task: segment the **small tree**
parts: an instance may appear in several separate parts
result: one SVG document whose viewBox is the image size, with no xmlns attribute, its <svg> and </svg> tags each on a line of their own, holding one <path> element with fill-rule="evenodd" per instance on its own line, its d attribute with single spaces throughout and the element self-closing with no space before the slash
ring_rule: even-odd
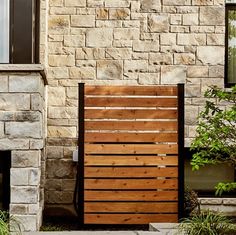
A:
<svg viewBox="0 0 236 235">
<path fill-rule="evenodd" d="M 205 108 L 199 115 L 199 120 L 197 128 L 197 135 L 193 142 L 190 149 L 196 152 L 193 156 L 191 163 L 193 170 L 198 170 L 199 168 L 209 164 L 227 163 L 235 165 L 236 161 L 236 85 L 230 91 L 226 91 L 222 89 L 216 87 L 212 87 L 205 92 L 205 97 L 213 99 L 213 101 L 211 100 L 206 101 Z M 228 183 L 219 183 L 216 187 L 216 194 L 222 195 L 221 194 L 226 191 L 230 191 L 236 188 L 236 182 L 230 182 Z M 226 108 L 221 108 L 217 103 L 223 102 L 227 105 Z"/>
</svg>

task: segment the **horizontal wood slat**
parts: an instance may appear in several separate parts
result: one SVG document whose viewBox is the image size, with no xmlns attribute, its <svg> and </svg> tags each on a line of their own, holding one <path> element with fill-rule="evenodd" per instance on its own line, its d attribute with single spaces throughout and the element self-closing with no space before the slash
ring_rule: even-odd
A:
<svg viewBox="0 0 236 235">
<path fill-rule="evenodd" d="M 154 131 L 177 131 L 177 121 L 86 121 L 85 124 L 85 129 L 88 130 L 125 130 L 142 131 L 146 131 L 150 130 Z"/>
<path fill-rule="evenodd" d="M 85 166 L 91 166 L 89 165 L 96 166 L 102 165 L 107 166 L 125 166 L 123 165 L 132 166 L 155 166 L 159 165 L 166 166 L 177 166 L 178 164 L 178 157 L 176 156 L 166 156 L 168 157 L 162 156 L 142 156 L 138 155 L 132 156 L 128 156 L 124 155 L 120 156 L 98 156 L 94 155 L 96 156 L 86 156 L 85 159 Z"/>
<path fill-rule="evenodd" d="M 155 223 L 158 221 L 159 223 L 164 222 L 174 223 L 178 222 L 178 215 L 176 214 L 85 214 L 85 223 L 88 224 L 139 224 L 144 224 Z"/>
<path fill-rule="evenodd" d="M 108 110 L 100 109 L 86 109 L 85 112 L 85 118 L 88 119 L 138 119 L 176 119 L 177 117 L 177 110 L 171 110 L 173 109 L 167 110 L 162 110 L 164 109 L 158 110 L 154 110 L 146 109 L 140 110 L 134 109 L 130 110 L 126 109 L 116 109 L 118 110 L 112 109 L 106 109 Z"/>
<path fill-rule="evenodd" d="M 95 191 L 85 190 L 85 201 L 177 201 L 178 197 L 178 191 Z"/>
<path fill-rule="evenodd" d="M 154 167 L 85 167 L 85 177 L 90 177 L 97 178 L 102 177 L 107 178 L 105 177 L 117 178 L 122 177 L 120 178 L 125 178 L 129 177 L 138 178 L 159 177 L 177 177 L 178 175 L 178 168 L 176 167 L 166 167 L 162 168 Z"/>
<path fill-rule="evenodd" d="M 96 97 L 92 98 L 87 98 L 85 99 L 85 103 L 86 107 L 176 107 L 177 105 L 177 98 L 129 98 L 125 97 L 121 98 L 114 97 L 110 98 L 99 97 Z"/>
<path fill-rule="evenodd" d="M 178 184 L 178 180 L 174 179 L 166 179 L 162 180 L 152 179 L 85 179 L 85 189 L 127 189 L 125 190 L 132 189 L 136 189 L 134 190 L 141 189 L 169 189 L 177 189 Z"/>
<path fill-rule="evenodd" d="M 88 142 L 118 142 L 167 142 L 177 142 L 177 133 L 86 133 L 85 136 L 85 141 Z"/>
<path fill-rule="evenodd" d="M 98 96 L 105 95 L 123 95 L 127 96 L 131 95 L 150 96 L 177 96 L 177 87 L 175 86 L 126 86 L 86 86 L 85 89 L 85 94 L 88 95 L 100 95 Z"/>
<path fill-rule="evenodd" d="M 150 202 L 152 203 L 144 202 L 115 202 L 86 202 L 85 205 L 85 213 L 87 212 L 88 213 L 96 211 L 96 212 L 101 213 L 113 213 L 117 212 L 128 213 L 177 213 L 178 209 L 178 205 L 177 202 L 171 203 L 164 203 Z"/>
<path fill-rule="evenodd" d="M 85 148 L 86 154 L 177 154 L 178 152 L 178 145 L 176 144 L 85 144 Z"/>
<path fill-rule="evenodd" d="M 85 143 L 84 148 L 85 152 L 84 159 L 84 224 L 146 224 L 154 222 L 178 222 L 178 216 L 178 127 L 178 86 L 85 86 Z"/>
</svg>

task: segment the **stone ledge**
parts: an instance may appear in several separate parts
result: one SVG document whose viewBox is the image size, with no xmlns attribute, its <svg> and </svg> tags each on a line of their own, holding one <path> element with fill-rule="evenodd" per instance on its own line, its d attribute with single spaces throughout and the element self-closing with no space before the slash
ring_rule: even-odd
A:
<svg viewBox="0 0 236 235">
<path fill-rule="evenodd" d="M 44 81 L 44 85 L 48 85 L 48 82 L 46 76 L 45 70 L 43 65 L 39 64 L 0 64 L 0 72 L 39 72 L 41 75 Z"/>
</svg>

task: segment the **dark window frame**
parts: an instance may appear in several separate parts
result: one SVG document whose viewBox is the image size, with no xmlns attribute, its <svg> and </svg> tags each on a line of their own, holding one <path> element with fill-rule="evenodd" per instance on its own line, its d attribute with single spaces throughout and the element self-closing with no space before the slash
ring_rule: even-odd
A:
<svg viewBox="0 0 236 235">
<path fill-rule="evenodd" d="M 215 194 L 215 190 L 196 190 L 192 189 L 195 191 L 196 191 L 199 197 L 209 197 L 220 198 L 224 197 L 229 198 L 235 198 L 236 196 L 236 190 L 230 192 L 226 192 L 224 193 L 220 196 L 216 196 Z M 194 152 L 190 151 L 190 149 L 189 147 L 185 147 L 184 150 L 184 161 L 185 161 L 184 165 L 185 165 L 187 161 L 185 160 L 190 159 L 191 159 L 191 157 L 193 153 Z M 234 168 L 234 182 L 236 182 L 236 168 Z M 185 182 L 185 179 L 184 180 Z"/>
<path fill-rule="evenodd" d="M 10 23 L 9 30 L 9 63 L 0 63 L 1 64 L 39 64 L 40 44 L 40 0 L 10 0 L 9 13 L 10 17 L 9 19 Z M 24 22 L 27 18 L 31 18 L 31 22 L 26 26 Z M 21 17 L 19 12 L 24 12 L 24 17 Z M 27 44 L 26 39 L 22 40 L 20 39 L 24 38 L 28 38 L 28 42 Z M 20 8 L 22 4 L 22 11 Z M 26 9 L 28 5 L 28 9 Z"/>
<path fill-rule="evenodd" d="M 226 88 L 229 88 L 235 85 L 236 83 L 229 83 L 228 80 L 228 61 L 229 63 L 228 56 L 228 36 L 229 30 L 228 23 L 228 19 L 229 13 L 228 15 L 229 10 L 236 10 L 236 3 L 229 3 L 225 5 L 225 66 L 224 71 L 225 69 L 224 83 Z M 236 77 L 236 74 L 235 75 Z"/>
</svg>

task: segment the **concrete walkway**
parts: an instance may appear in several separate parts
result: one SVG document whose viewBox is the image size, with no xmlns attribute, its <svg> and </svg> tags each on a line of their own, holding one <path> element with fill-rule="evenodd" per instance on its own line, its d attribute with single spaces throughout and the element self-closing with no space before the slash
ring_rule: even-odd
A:
<svg viewBox="0 0 236 235">
<path fill-rule="evenodd" d="M 24 233 L 24 235 L 180 235 L 180 233 L 178 233 L 177 226 L 179 224 L 169 223 L 155 223 L 149 225 L 149 231 L 67 231 L 43 232 L 32 232 Z"/>
</svg>

